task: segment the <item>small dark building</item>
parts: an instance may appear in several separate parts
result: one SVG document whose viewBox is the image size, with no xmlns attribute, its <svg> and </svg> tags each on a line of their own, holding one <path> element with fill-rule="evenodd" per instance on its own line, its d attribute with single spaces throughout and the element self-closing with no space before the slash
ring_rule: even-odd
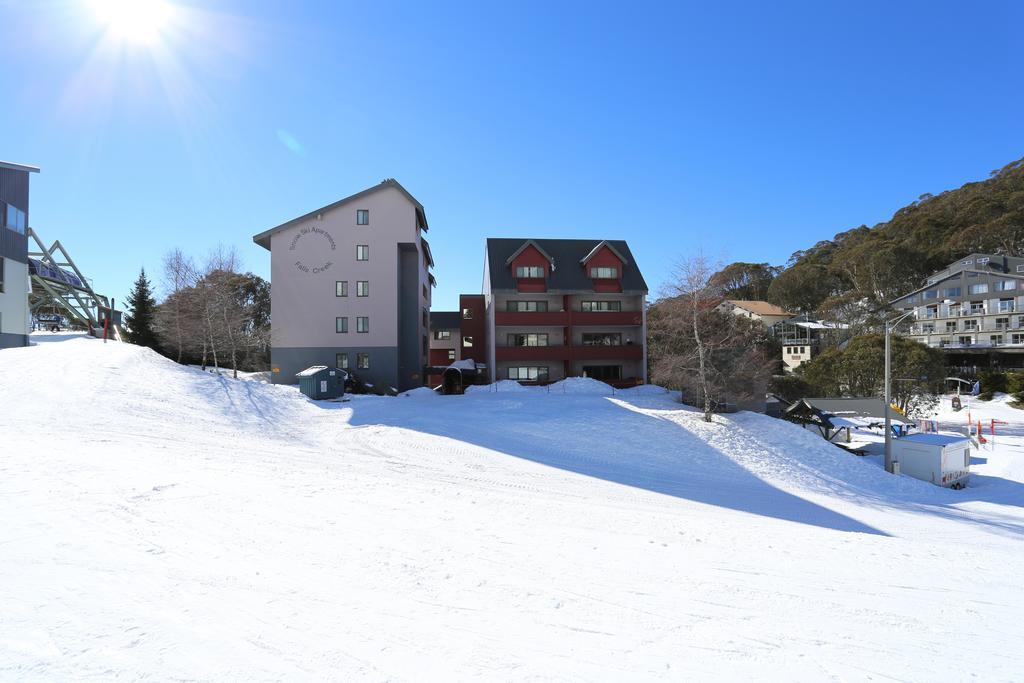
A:
<svg viewBox="0 0 1024 683">
<path fill-rule="evenodd" d="M 300 391 L 311 399 L 320 400 L 337 398 L 344 395 L 347 373 L 342 369 L 324 366 L 313 366 L 297 374 Z"/>
</svg>

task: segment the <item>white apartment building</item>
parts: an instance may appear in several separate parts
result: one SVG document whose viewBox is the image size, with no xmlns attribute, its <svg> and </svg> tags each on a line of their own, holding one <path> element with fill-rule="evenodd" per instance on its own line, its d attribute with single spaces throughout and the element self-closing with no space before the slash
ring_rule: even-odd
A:
<svg viewBox="0 0 1024 683">
<path fill-rule="evenodd" d="M 254 241 L 271 252 L 272 374 L 274 383 L 296 383 L 295 374 L 311 365 L 329 365 L 351 370 L 368 383 L 401 391 L 423 385 L 427 360 L 433 260 L 423 233 L 429 230 L 423 206 L 393 178 L 253 236 Z"/>
<path fill-rule="evenodd" d="M 951 356 L 950 365 L 975 364 L 982 357 L 1004 367 L 1018 367 L 1024 353 L 1024 258 L 975 253 L 961 259 L 929 277 L 924 286 L 892 302 L 893 308 L 914 312 L 910 324 L 896 330 L 927 345 L 946 350 Z"/>
</svg>

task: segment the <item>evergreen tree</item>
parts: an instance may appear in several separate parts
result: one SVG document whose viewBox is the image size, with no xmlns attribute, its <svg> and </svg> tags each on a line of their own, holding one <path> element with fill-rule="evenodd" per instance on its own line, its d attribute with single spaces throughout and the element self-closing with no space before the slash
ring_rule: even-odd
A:
<svg viewBox="0 0 1024 683">
<path fill-rule="evenodd" d="M 158 342 L 154 327 L 154 317 L 156 302 L 152 292 L 151 285 L 147 278 L 143 267 L 127 300 L 129 310 L 126 316 L 126 338 L 128 342 L 142 346 L 158 349 Z"/>
</svg>

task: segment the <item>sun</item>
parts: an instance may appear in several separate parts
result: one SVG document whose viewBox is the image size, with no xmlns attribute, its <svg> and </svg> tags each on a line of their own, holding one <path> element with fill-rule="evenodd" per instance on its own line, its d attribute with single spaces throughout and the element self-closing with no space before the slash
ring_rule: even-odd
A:
<svg viewBox="0 0 1024 683">
<path fill-rule="evenodd" d="M 152 46 L 160 42 L 171 20 L 172 14 L 172 6 L 164 0 L 90 0 L 91 5 L 110 36 L 123 43 L 133 43 L 145 46 Z"/>
</svg>

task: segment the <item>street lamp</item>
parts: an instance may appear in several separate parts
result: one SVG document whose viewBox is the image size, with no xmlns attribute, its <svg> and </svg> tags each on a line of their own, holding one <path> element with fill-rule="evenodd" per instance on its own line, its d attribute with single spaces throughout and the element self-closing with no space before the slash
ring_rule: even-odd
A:
<svg viewBox="0 0 1024 683">
<path fill-rule="evenodd" d="M 914 313 L 913 309 L 885 322 L 884 353 L 884 396 L 885 422 L 884 465 L 886 471 L 892 473 L 893 467 L 891 423 L 891 334 L 894 328 L 906 318 Z"/>
<path fill-rule="evenodd" d="M 894 461 L 892 453 L 891 410 L 891 334 L 895 327 L 906 318 L 914 313 L 914 308 L 900 315 L 885 322 L 885 357 L 884 380 L 885 422 L 884 465 L 886 471 L 892 473 L 894 469 Z M 950 299 L 946 299 L 941 303 L 948 305 L 954 302 Z"/>
</svg>

